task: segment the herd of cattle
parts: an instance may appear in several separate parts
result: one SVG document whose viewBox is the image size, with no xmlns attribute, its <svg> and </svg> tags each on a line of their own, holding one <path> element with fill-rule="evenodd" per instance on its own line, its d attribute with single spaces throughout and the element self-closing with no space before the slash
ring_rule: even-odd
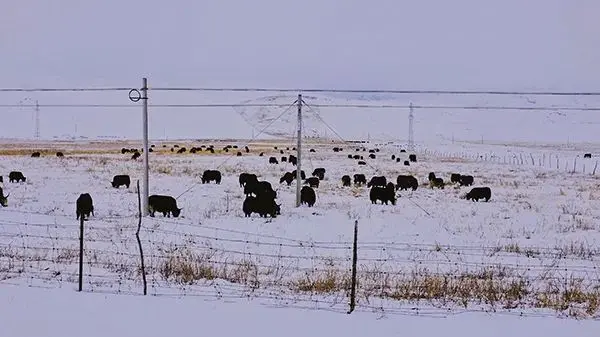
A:
<svg viewBox="0 0 600 337">
<path fill-rule="evenodd" d="M 270 216 L 275 217 L 281 214 L 281 204 L 276 203 L 277 193 L 268 181 L 259 179 L 257 174 L 244 172 L 239 175 L 239 185 L 243 190 L 245 199 L 242 205 L 243 214 L 249 218 L 255 212 L 262 217 Z M 379 200 L 382 204 L 396 204 L 398 190 L 417 190 L 419 184 L 418 179 L 411 175 L 397 175 L 395 184 L 384 176 L 374 176 L 367 182 L 366 176 L 360 172 L 352 176 L 344 174 L 341 178 L 341 187 L 349 187 L 353 185 L 359 187 L 365 185 L 369 189 L 369 200 L 375 205 Z M 300 175 L 304 185 L 301 189 L 300 198 L 301 203 L 311 207 L 316 204 L 316 195 L 315 188 L 319 188 L 320 182 L 325 179 L 326 168 L 321 167 L 314 169 L 311 177 L 306 177 L 305 171 L 301 170 Z M 180 217 L 182 209 L 177 206 L 176 198 L 166 195 L 150 195 L 148 202 L 148 208 L 150 216 L 154 217 L 156 211 L 166 216 Z M 93 199 L 89 193 L 82 193 L 76 201 L 76 218 L 86 220 L 90 215 L 94 215 Z M 491 197 L 491 189 L 486 186 L 472 188 L 465 196 L 466 200 L 478 201 L 483 198 L 487 202 Z M 474 176 L 454 173 L 450 175 L 450 183 L 462 186 L 473 186 Z M 205 170 L 201 177 L 201 182 L 205 184 L 213 182 L 220 185 L 222 178 L 222 173 L 217 170 Z M 131 181 L 129 174 L 114 175 L 111 185 L 115 188 L 122 186 L 129 188 Z M 447 183 L 441 178 L 436 176 L 434 172 L 430 172 L 428 178 L 430 187 L 443 189 Z M 269 157 L 268 164 L 277 164 L 281 161 L 297 166 L 297 158 L 291 154 L 287 156 L 282 156 L 279 161 L 276 157 Z M 297 176 L 297 170 L 284 173 L 278 182 L 290 186 Z M 8 176 L 11 183 L 25 182 L 26 178 L 21 171 L 11 171 Z M 214 146 L 193 147 L 188 151 L 195 154 L 204 150 L 214 154 Z M 132 153 L 134 160 L 140 157 L 140 150 L 123 148 L 121 154 Z M 357 160 L 359 165 L 366 165 L 363 155 L 349 154 L 347 158 Z M 9 195 L 5 195 L 0 187 L 0 204 L 6 208 Z M 174 144 L 170 152 L 185 153 L 187 149 Z M 408 166 L 412 162 L 417 162 L 416 154 L 410 154 L 404 164 Z M 375 159 L 379 149 L 370 149 L 368 159 Z M 230 149 L 237 149 L 236 145 L 228 145 L 221 150 L 228 153 Z M 401 162 L 400 158 L 392 155 L 392 161 Z M 334 147 L 333 152 L 340 152 L 344 150 L 339 147 Z M 40 152 L 34 152 L 31 157 L 40 157 Z M 63 152 L 57 152 L 57 157 L 64 157 Z M 367 150 L 364 148 L 356 148 L 357 152 Z M 250 152 L 247 146 L 243 149 L 246 153 Z M 308 152 L 317 152 L 311 148 Z M 264 152 L 260 152 L 259 156 L 264 156 Z M 236 155 L 241 157 L 241 150 Z M 155 146 L 151 145 L 151 152 Z M 0 182 L 4 182 L 1 175 Z M 283 150 L 278 151 L 284 155 Z"/>
</svg>

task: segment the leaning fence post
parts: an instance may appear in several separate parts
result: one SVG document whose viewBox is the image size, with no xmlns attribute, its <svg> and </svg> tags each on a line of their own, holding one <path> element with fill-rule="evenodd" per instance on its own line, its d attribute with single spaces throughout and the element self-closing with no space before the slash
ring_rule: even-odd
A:
<svg viewBox="0 0 600 337">
<path fill-rule="evenodd" d="M 142 209 L 141 202 L 140 187 L 139 180 L 137 180 L 137 185 L 138 207 L 139 214 L 138 221 L 138 225 L 136 233 L 136 237 L 140 253 L 141 265 L 140 267 L 142 276 L 143 284 L 143 294 L 147 296 L 147 284 L 146 275 L 142 245 L 139 234 L 140 234 L 142 219 Z"/>
<path fill-rule="evenodd" d="M 80 222 L 79 249 L 79 265 L 78 286 L 78 291 L 80 292 L 82 291 L 83 279 L 83 264 L 84 246 L 83 248 L 84 242 L 84 214 L 81 214 L 80 218 Z"/>
<path fill-rule="evenodd" d="M 596 161 L 592 174 L 593 175 L 595 175 L 596 170 L 598 165 L 598 161 Z"/>
<path fill-rule="evenodd" d="M 349 314 L 353 312 L 355 308 L 356 300 L 356 296 L 357 274 L 357 247 L 358 225 L 358 220 L 355 220 L 354 227 L 353 253 L 352 266 L 351 288 L 350 299 L 350 308 L 347 313 Z"/>
</svg>

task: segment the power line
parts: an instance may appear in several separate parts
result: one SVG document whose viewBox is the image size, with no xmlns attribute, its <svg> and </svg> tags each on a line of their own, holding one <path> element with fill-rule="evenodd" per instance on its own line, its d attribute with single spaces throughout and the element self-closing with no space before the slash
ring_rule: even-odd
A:
<svg viewBox="0 0 600 337">
<path fill-rule="evenodd" d="M 100 87 L 96 88 L 0 88 L 0 92 L 90 92 L 111 91 L 128 91 L 132 89 L 129 87 Z"/>
</svg>

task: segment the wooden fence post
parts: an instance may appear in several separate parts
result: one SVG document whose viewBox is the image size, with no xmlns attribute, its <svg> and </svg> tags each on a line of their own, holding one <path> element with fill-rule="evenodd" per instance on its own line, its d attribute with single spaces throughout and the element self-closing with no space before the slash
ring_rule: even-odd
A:
<svg viewBox="0 0 600 337">
<path fill-rule="evenodd" d="M 347 313 L 349 314 L 353 312 L 355 308 L 356 300 L 357 273 L 357 248 L 358 226 L 358 220 L 355 220 L 354 227 L 353 255 L 352 266 L 351 288 L 350 301 L 350 308 Z"/>
<path fill-rule="evenodd" d="M 143 250 L 141 240 L 139 234 L 140 234 L 142 219 L 142 209 L 141 202 L 140 187 L 139 180 L 137 180 L 137 187 L 138 205 L 139 217 L 138 221 L 138 225 L 136 233 L 136 237 L 140 253 L 141 264 L 140 267 L 142 276 L 143 284 L 143 294 L 147 296 L 147 284 L 145 267 Z"/>
<path fill-rule="evenodd" d="M 82 291 L 83 277 L 83 266 L 84 246 L 83 248 L 84 242 L 84 214 L 81 214 L 80 219 L 80 225 L 79 246 L 80 244 L 79 251 L 79 265 L 78 286 L 78 291 L 80 292 Z"/>
</svg>

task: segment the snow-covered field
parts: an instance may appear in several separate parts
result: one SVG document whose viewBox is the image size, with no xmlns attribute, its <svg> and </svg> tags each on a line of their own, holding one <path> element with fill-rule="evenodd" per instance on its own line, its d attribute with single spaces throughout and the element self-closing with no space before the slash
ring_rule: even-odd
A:
<svg viewBox="0 0 600 337">
<path fill-rule="evenodd" d="M 419 161 L 408 167 L 391 160 L 392 153 L 404 160 L 410 153 L 400 153 L 401 145 L 387 142 L 362 144 L 368 149 L 378 148 L 377 159 L 368 159 L 366 151 L 355 152 L 360 145 L 315 141 L 304 144 L 303 168 L 309 176 L 317 166 L 328 170 L 317 192 L 316 206 L 294 208 L 295 185 L 279 184 L 279 177 L 295 168 L 288 163 L 268 164 L 268 156 L 282 157 L 272 146 L 283 148 L 285 155 L 294 153 L 292 141 L 259 141 L 249 144 L 251 153 L 238 157 L 229 153 L 176 154 L 168 151 L 173 144 L 189 147 L 213 144 L 217 150 L 227 144 L 246 145 L 245 141 L 153 141 L 159 151 L 150 154 L 150 193 L 173 195 L 183 210 L 180 218 L 143 217 L 140 234 L 150 295 L 189 296 L 212 298 L 252 298 L 276 305 L 327 309 L 342 312 L 347 310 L 354 224 L 358 220 L 358 279 L 356 311 L 398 314 L 440 315 L 467 310 L 498 311 L 530 315 L 599 316 L 598 265 L 598 226 L 600 199 L 598 175 L 592 174 L 597 158 L 583 159 L 583 152 L 595 152 L 592 144 L 575 147 L 543 146 L 539 144 L 479 144 L 451 142 L 433 147 L 419 146 L 415 151 Z M 138 204 L 135 181 L 142 178 L 142 162 L 130 160 L 130 154 L 120 154 L 121 147 L 140 147 L 139 143 L 99 142 L 80 142 L 4 144 L 0 166 L 4 181 L 4 195 L 10 193 L 8 207 L 0 209 L 0 279 L 7 284 L 73 288 L 78 277 L 79 225 L 75 218 L 75 201 L 80 193 L 89 192 L 94 199 L 95 215 L 85 225 L 84 291 L 139 295 L 142 291 L 139 248 L 136 239 Z M 371 205 L 366 187 L 341 187 L 342 174 L 384 175 L 394 182 L 398 174 L 414 174 L 422 185 L 415 191 L 399 191 L 397 205 Z M 244 197 L 237 178 L 241 172 L 256 173 L 276 187 L 282 214 L 275 218 L 244 218 L 241 208 Z M 490 186 L 493 198 L 488 202 L 473 202 L 460 198 L 471 188 L 447 185 L 445 189 L 432 189 L 425 185 L 430 171 L 448 181 L 451 173 L 473 174 L 476 186 Z M 219 169 L 224 177 L 221 184 L 202 184 L 199 178 L 205 169 Z M 113 189 L 109 183 L 115 174 L 130 174 L 134 183 L 128 188 Z M 12 169 L 24 172 L 27 183 L 9 183 L 7 175 Z M 369 165 L 361 166 L 347 155 L 362 154 Z M 32 150 L 46 150 L 40 158 L 30 158 Z M 54 157 L 56 149 L 65 152 L 65 158 Z M 337 154 L 331 149 L 340 145 L 344 150 Z"/>
</svg>

